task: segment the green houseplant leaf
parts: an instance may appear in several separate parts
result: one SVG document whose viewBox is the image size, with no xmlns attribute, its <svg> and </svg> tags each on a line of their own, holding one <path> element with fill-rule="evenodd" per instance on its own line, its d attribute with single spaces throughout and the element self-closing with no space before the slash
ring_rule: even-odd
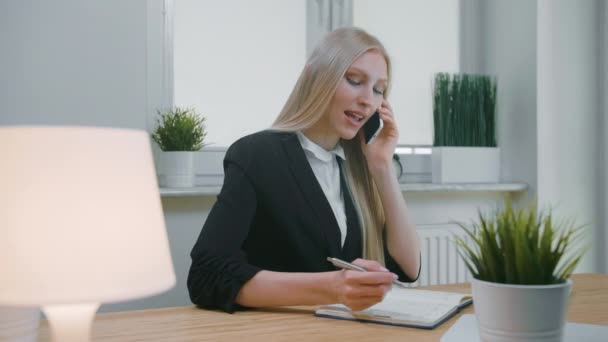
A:
<svg viewBox="0 0 608 342">
<path fill-rule="evenodd" d="M 201 116 L 192 108 L 184 108 L 176 107 L 164 113 L 158 112 L 157 127 L 151 136 L 163 151 L 198 151 L 206 145 L 204 142 L 206 135 L 205 117 Z"/>
<path fill-rule="evenodd" d="M 577 227 L 571 222 L 555 225 L 551 212 L 537 212 L 535 205 L 516 210 L 508 201 L 505 208 L 487 216 L 479 212 L 478 221 L 468 225 L 457 223 L 465 232 L 464 236 L 455 235 L 454 240 L 459 254 L 474 277 L 479 280 L 497 283 L 528 285 L 544 285 L 562 283 L 570 276 L 586 251 L 582 241 L 584 234 L 583 227 Z"/>
<path fill-rule="evenodd" d="M 485 75 L 437 73 L 434 78 L 433 87 L 434 146 L 461 146 L 496 147 L 495 129 L 496 117 L 496 80 L 492 77 Z"/>
</svg>

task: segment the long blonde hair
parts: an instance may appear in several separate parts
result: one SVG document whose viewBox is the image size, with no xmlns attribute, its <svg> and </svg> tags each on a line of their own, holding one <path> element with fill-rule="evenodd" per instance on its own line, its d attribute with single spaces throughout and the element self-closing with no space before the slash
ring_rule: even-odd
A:
<svg viewBox="0 0 608 342">
<path fill-rule="evenodd" d="M 390 86 L 391 72 L 390 59 L 384 47 L 379 40 L 361 29 L 350 27 L 335 30 L 326 35 L 313 51 L 306 64 L 284 107 L 272 126 L 273 129 L 284 131 L 302 131 L 312 126 L 325 115 L 339 83 L 347 70 L 356 59 L 366 52 L 372 50 L 380 52 L 384 56 L 387 66 L 388 82 Z M 346 156 L 346 178 L 362 228 L 363 258 L 375 260 L 384 265 L 384 248 L 382 235 L 385 218 L 378 190 L 370 174 L 359 140 L 357 138 L 350 140 L 341 140 Z M 384 94 L 385 98 L 388 94 L 388 89 Z"/>
</svg>

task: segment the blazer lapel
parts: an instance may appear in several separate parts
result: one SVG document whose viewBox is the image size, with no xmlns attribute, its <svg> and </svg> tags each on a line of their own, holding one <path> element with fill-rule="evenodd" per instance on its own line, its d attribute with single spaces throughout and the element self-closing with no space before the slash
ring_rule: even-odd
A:
<svg viewBox="0 0 608 342">
<path fill-rule="evenodd" d="M 316 217 L 319 223 L 318 229 L 325 240 L 328 247 L 329 256 L 338 257 L 341 252 L 341 234 L 334 214 L 320 185 L 317 180 L 298 139 L 296 134 L 286 134 L 281 140 L 289 163 L 289 167 L 300 189 Z"/>
</svg>

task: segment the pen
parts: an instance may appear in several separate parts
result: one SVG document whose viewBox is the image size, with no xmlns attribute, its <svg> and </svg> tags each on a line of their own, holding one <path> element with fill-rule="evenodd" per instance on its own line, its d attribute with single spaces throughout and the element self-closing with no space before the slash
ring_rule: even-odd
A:
<svg viewBox="0 0 608 342">
<path fill-rule="evenodd" d="M 327 257 L 327 260 L 335 266 L 339 268 L 350 270 L 365 272 L 368 272 L 365 268 L 358 266 L 340 259 L 331 257 Z M 397 285 L 401 287 L 409 287 L 404 283 L 394 279 L 393 284 Z"/>
</svg>

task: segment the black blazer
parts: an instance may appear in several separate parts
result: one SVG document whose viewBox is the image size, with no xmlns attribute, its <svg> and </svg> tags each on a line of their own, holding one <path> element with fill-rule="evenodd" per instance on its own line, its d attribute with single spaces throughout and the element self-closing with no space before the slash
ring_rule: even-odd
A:
<svg viewBox="0 0 608 342">
<path fill-rule="evenodd" d="M 228 149 L 224 161 L 225 178 L 223 186 L 191 253 L 192 262 L 188 277 L 188 289 L 192 302 L 201 307 L 232 312 L 240 307 L 234 301 L 241 287 L 260 270 L 267 270 L 283 272 L 319 272 L 336 270 L 326 259 L 330 255 L 350 261 L 362 256 L 361 235 L 358 224 L 354 232 L 350 224 L 344 246 L 340 247 L 340 230 L 332 210 L 315 176 L 295 133 L 271 131 L 263 131 L 239 139 Z M 396 263 L 385 248 L 387 268 L 398 275 L 402 281 L 411 281 Z"/>
</svg>

